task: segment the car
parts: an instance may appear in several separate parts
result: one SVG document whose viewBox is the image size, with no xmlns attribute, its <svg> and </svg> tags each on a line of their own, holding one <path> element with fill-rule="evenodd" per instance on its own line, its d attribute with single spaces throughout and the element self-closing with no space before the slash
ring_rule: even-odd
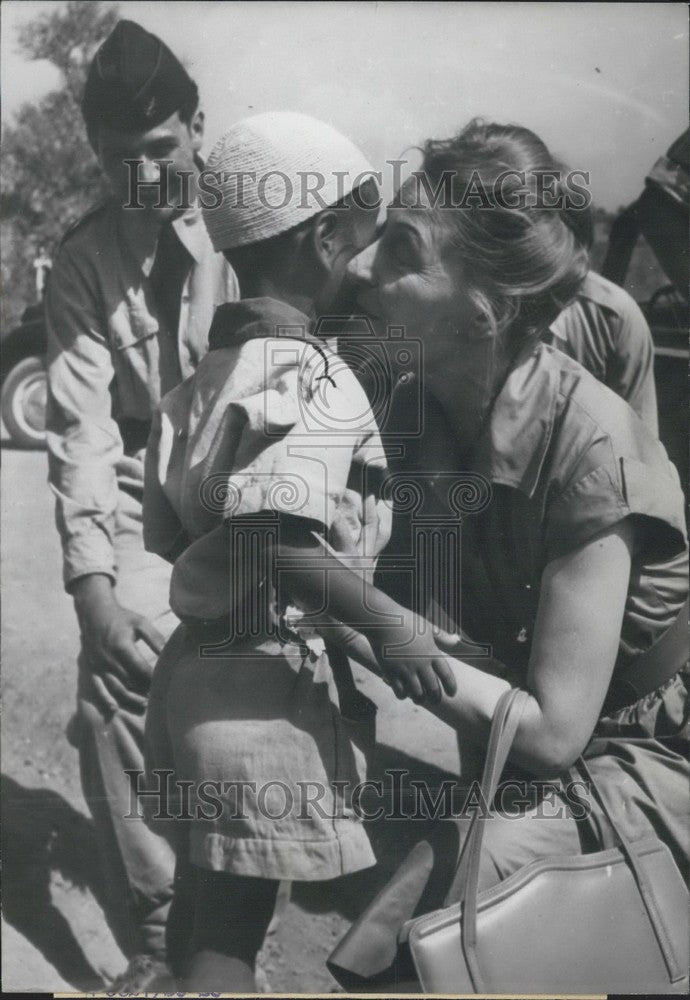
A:
<svg viewBox="0 0 690 1000">
<path fill-rule="evenodd" d="M 688 344 L 688 303 L 672 285 L 663 285 L 641 307 L 650 326 L 655 345 L 655 373 L 659 410 L 660 436 L 679 471 L 684 487 L 688 480 L 688 399 L 687 384 L 689 349 Z M 20 324 L 3 339 L 0 363 L 1 388 L 0 411 L 11 445 L 22 448 L 43 448 L 45 443 L 45 415 L 47 388 L 45 361 L 46 331 L 42 305 L 33 305 L 24 310 Z"/>
<path fill-rule="evenodd" d="M 658 288 L 647 302 L 641 304 L 653 336 L 655 348 L 655 378 L 658 400 L 660 437 L 679 472 L 682 485 L 687 494 L 689 464 L 688 459 L 689 431 L 688 394 L 688 336 L 689 330 L 688 277 L 689 257 L 688 226 L 690 191 L 690 173 L 688 167 L 690 152 L 690 129 L 686 129 L 656 162 L 645 179 L 643 191 L 638 198 L 618 215 L 611 228 L 607 253 L 602 266 L 604 276 L 622 286 L 629 271 L 632 256 L 641 237 L 653 253 L 669 283 Z"/>
<path fill-rule="evenodd" d="M 34 449 L 45 447 L 45 416 L 47 397 L 47 384 L 45 359 L 46 347 L 46 331 L 42 302 L 25 308 L 19 325 L 2 338 L 0 358 L 0 412 L 10 443 L 17 447 Z"/>
</svg>

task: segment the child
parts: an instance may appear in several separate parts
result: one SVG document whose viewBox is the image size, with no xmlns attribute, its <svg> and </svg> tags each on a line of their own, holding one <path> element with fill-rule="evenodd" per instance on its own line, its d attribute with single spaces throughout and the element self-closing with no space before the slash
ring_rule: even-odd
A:
<svg viewBox="0 0 690 1000">
<path fill-rule="evenodd" d="M 156 668 L 147 722 L 147 771 L 155 788 L 154 768 L 172 770 L 175 779 L 167 805 L 170 815 L 182 815 L 181 782 L 187 783 L 186 821 L 172 821 L 178 852 L 187 851 L 195 876 L 194 922 L 186 981 L 189 989 L 254 991 L 254 960 L 271 916 L 279 880 L 330 880 L 375 864 L 367 834 L 351 803 L 352 789 L 365 778 L 365 753 L 356 735 L 358 702 L 346 661 L 332 643 L 348 630 L 335 628 L 332 615 L 373 637 L 387 602 L 371 611 L 363 606 L 364 584 L 390 534 L 390 509 L 380 498 L 386 464 L 378 429 L 362 387 L 348 367 L 310 332 L 313 319 L 334 310 L 349 260 L 373 240 L 379 203 L 370 168 L 360 151 L 332 128 L 305 116 L 285 112 L 256 116 L 234 125 L 216 145 L 207 166 L 219 176 L 220 205 L 203 213 L 215 250 L 222 250 L 238 275 L 243 300 L 218 309 L 209 336 L 209 352 L 192 377 L 164 398 L 151 435 L 146 464 L 145 542 L 148 548 L 174 562 L 170 604 L 182 621 Z M 397 693 L 429 690 L 406 659 L 393 681 Z M 434 672 L 452 694 L 453 675 L 441 665 L 425 663 L 418 673 Z M 303 175 L 321 180 L 317 197 L 305 197 Z M 309 636 L 300 617 L 307 611 L 325 639 Z M 356 558 L 357 571 L 345 568 L 327 550 Z M 285 564 L 277 575 L 270 568 L 271 557 Z"/>
</svg>

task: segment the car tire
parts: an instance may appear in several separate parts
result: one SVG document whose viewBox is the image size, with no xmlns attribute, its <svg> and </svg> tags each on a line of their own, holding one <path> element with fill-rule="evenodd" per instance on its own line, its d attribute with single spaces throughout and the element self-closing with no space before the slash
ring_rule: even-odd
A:
<svg viewBox="0 0 690 1000">
<path fill-rule="evenodd" d="M 0 410 L 4 424 L 13 445 L 26 449 L 36 449 L 45 447 L 45 420 L 47 393 L 47 379 L 44 359 L 37 356 L 31 356 L 23 359 L 11 368 L 2 384 L 0 403 Z"/>
</svg>

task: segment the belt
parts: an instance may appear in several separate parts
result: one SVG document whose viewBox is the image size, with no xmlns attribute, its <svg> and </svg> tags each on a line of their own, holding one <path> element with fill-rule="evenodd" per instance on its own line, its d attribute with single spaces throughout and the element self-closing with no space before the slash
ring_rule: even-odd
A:
<svg viewBox="0 0 690 1000">
<path fill-rule="evenodd" d="M 656 690 L 669 680 L 687 663 L 689 654 L 688 631 L 689 599 L 685 603 L 674 621 L 649 649 L 635 657 L 627 666 L 621 676 L 614 675 L 604 705 L 604 712 L 609 713 L 630 705 Z"/>
</svg>

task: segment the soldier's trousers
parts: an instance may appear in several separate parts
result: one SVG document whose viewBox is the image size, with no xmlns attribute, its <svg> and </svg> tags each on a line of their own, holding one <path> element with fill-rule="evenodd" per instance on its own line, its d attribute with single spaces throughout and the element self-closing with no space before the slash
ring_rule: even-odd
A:
<svg viewBox="0 0 690 1000">
<path fill-rule="evenodd" d="M 163 956 L 165 952 L 165 926 L 172 897 L 175 858 L 169 844 L 145 826 L 134 796 L 136 787 L 143 788 L 143 774 L 138 784 L 125 771 L 143 772 L 144 716 L 120 707 L 110 712 L 98 697 L 82 651 L 80 656 L 77 710 L 68 730 L 68 736 L 79 752 L 83 793 L 92 814 L 103 874 L 106 881 L 107 919 L 119 946 L 128 958 L 140 953 Z M 121 491 L 116 546 L 118 569 L 117 595 L 120 604 L 149 618 L 166 639 L 178 623 L 168 606 L 170 567 L 162 560 L 145 552 L 143 547 L 140 503 Z M 153 662 L 156 656 L 139 641 L 141 653 Z"/>
</svg>

